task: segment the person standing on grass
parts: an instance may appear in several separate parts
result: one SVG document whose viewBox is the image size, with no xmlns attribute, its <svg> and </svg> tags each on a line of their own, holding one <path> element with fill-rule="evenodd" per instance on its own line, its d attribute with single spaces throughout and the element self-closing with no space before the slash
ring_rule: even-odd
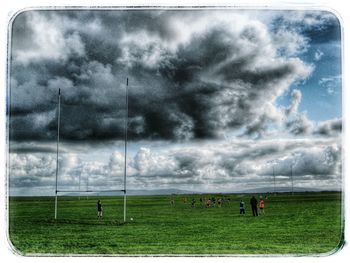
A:
<svg viewBox="0 0 350 263">
<path fill-rule="evenodd" d="M 245 204 L 243 200 L 240 200 L 240 215 L 244 215 L 245 213 Z"/>
<path fill-rule="evenodd" d="M 251 197 L 250 202 L 252 210 L 253 216 L 258 216 L 257 206 L 258 202 L 256 198 L 254 197 L 256 196 L 252 196 L 252 199 Z"/>
<path fill-rule="evenodd" d="M 193 209 L 195 206 L 196 200 L 193 198 L 192 197 L 191 206 Z"/>
<path fill-rule="evenodd" d="M 102 205 L 100 200 L 98 200 L 97 205 L 97 213 L 98 219 L 102 219 L 103 216 L 102 211 Z"/>
<path fill-rule="evenodd" d="M 222 205 L 222 200 L 220 197 L 217 201 L 218 207 L 221 207 Z"/>
<path fill-rule="evenodd" d="M 206 207 L 208 208 L 211 207 L 212 202 L 210 198 L 209 198 L 206 203 Z"/>
<path fill-rule="evenodd" d="M 259 203 L 259 210 L 260 208 L 259 214 L 265 214 L 264 211 L 264 201 L 261 197 Z"/>
</svg>

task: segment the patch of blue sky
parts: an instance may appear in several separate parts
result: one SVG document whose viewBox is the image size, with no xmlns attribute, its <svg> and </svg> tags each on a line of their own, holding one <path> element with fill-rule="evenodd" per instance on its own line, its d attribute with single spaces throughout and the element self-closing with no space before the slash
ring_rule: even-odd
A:
<svg viewBox="0 0 350 263">
<path fill-rule="evenodd" d="M 306 112 L 308 117 L 312 120 L 317 121 L 322 121 L 341 117 L 342 113 L 342 91 L 341 52 L 341 48 L 340 39 L 337 41 L 333 40 L 329 42 L 316 43 L 312 44 L 306 53 L 298 55 L 304 62 L 314 65 L 314 70 L 307 80 L 293 83 L 286 93 L 281 96 L 275 101 L 278 106 L 289 106 L 291 93 L 293 89 L 300 89 L 302 93 L 302 98 L 299 107 L 299 111 Z"/>
<path fill-rule="evenodd" d="M 305 112 L 310 119 L 316 121 L 322 121 L 341 117 L 342 113 L 342 74 L 341 70 L 342 64 L 341 35 L 341 28 L 340 23 L 336 16 L 328 12 L 320 12 L 317 17 L 312 13 L 305 15 L 305 19 L 308 16 L 313 17 L 317 23 L 308 24 L 295 21 L 284 14 L 274 20 L 270 25 L 271 31 L 276 31 L 280 28 L 287 27 L 303 36 L 307 41 L 307 48 L 298 54 L 291 55 L 299 57 L 305 63 L 314 65 L 314 70 L 310 76 L 304 81 L 300 81 L 293 83 L 287 91 L 283 95 L 276 99 L 276 105 L 284 107 L 289 105 L 293 89 L 299 89 L 302 93 L 302 98 L 299 107 L 299 111 Z M 279 55 L 288 55 L 283 53 Z"/>
<path fill-rule="evenodd" d="M 342 111 L 342 102 L 341 59 L 341 46 L 339 41 L 331 41 L 333 42 L 313 45 L 305 55 L 306 57 L 302 59 L 309 63 L 314 63 L 314 71 L 311 75 L 300 88 L 302 92 L 302 99 L 299 110 L 303 111 L 307 110 L 309 118 L 319 121 L 341 117 Z M 317 60 L 317 56 L 322 52 L 322 57 Z"/>
</svg>

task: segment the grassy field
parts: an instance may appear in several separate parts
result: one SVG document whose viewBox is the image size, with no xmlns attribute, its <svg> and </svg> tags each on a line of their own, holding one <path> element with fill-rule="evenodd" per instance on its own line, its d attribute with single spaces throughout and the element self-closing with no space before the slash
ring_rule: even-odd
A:
<svg viewBox="0 0 350 263">
<path fill-rule="evenodd" d="M 253 217 L 249 205 L 250 195 L 224 195 L 231 200 L 220 207 L 206 208 L 200 204 L 198 195 L 175 196 L 175 206 L 170 205 L 171 196 L 136 196 L 128 197 L 128 223 L 122 223 L 123 215 L 123 197 L 93 197 L 78 199 L 78 197 L 59 197 L 58 220 L 53 220 L 54 212 L 54 197 L 9 198 L 9 237 L 14 247 L 22 254 L 42 253 L 47 254 L 165 254 L 179 255 L 250 254 L 299 254 L 329 253 L 342 245 L 342 236 L 341 193 L 337 192 L 278 194 L 265 200 L 265 216 Z M 104 220 L 97 220 L 96 211 L 96 203 L 99 198 L 102 202 L 104 210 Z M 245 216 L 239 216 L 239 199 L 244 199 L 247 207 Z M 191 208 L 190 201 L 193 197 L 197 200 L 195 208 Z M 187 203 L 182 202 L 186 196 Z"/>
</svg>

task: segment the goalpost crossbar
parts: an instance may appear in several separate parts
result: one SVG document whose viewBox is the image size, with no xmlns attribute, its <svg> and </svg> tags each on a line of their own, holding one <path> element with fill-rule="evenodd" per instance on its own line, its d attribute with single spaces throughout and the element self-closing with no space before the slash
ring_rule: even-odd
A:
<svg viewBox="0 0 350 263">
<path fill-rule="evenodd" d="M 102 192 L 125 192 L 125 190 L 123 189 L 121 190 L 95 190 L 97 191 L 93 190 L 81 190 L 77 191 L 71 190 L 73 191 L 65 190 L 58 190 L 55 192 L 59 193 L 61 192 L 76 193 L 91 192 L 93 193 Z"/>
</svg>

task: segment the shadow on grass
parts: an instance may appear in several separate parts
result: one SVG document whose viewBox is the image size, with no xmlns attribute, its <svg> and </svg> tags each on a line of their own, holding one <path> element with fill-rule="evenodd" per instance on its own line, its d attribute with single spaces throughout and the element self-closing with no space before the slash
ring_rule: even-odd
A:
<svg viewBox="0 0 350 263">
<path fill-rule="evenodd" d="M 132 223 L 130 222 L 124 222 L 116 220 L 95 220 L 83 219 L 79 220 L 69 219 L 43 219 L 41 220 L 34 220 L 38 223 L 55 224 L 65 225 L 63 224 L 71 225 L 75 225 L 73 224 L 80 225 L 98 225 L 119 226 L 128 225 Z"/>
</svg>

